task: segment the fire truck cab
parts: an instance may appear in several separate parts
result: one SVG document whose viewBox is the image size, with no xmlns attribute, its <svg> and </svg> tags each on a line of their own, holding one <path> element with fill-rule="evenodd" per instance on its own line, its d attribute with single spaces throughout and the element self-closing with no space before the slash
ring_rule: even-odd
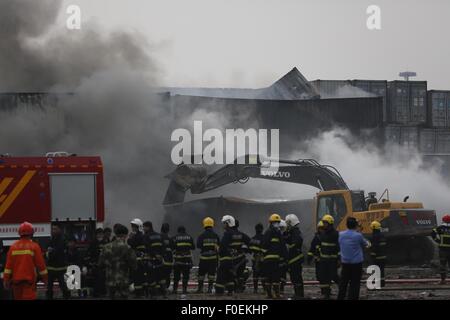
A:
<svg viewBox="0 0 450 320">
<path fill-rule="evenodd" d="M 0 238 L 5 246 L 9 246 L 14 240 L 18 239 L 18 226 L 25 221 L 32 223 L 35 229 L 34 239 L 44 245 L 50 237 L 51 225 L 55 221 L 61 225 L 66 236 L 73 237 L 79 247 L 86 246 L 94 236 L 95 228 L 102 227 L 104 220 L 104 197 L 103 166 L 99 156 L 78 156 L 69 154 L 65 152 L 52 152 L 43 157 L 24 157 L 0 156 Z"/>
</svg>

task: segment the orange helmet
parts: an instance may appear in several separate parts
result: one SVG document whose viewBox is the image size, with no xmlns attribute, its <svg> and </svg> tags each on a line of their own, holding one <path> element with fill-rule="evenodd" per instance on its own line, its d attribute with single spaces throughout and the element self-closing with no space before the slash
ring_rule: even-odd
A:
<svg viewBox="0 0 450 320">
<path fill-rule="evenodd" d="M 445 223 L 450 223 L 450 215 L 448 214 L 447 214 L 443 216 L 442 221 Z"/>
<path fill-rule="evenodd" d="M 18 230 L 19 235 L 22 236 L 32 236 L 34 233 L 33 226 L 29 222 L 25 222 L 21 224 Z"/>
</svg>

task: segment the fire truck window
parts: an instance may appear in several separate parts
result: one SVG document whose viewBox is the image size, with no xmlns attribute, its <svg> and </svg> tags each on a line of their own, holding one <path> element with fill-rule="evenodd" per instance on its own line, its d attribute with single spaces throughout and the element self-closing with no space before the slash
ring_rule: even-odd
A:
<svg viewBox="0 0 450 320">
<path fill-rule="evenodd" d="M 96 196 L 95 175 L 89 174 L 73 174 L 71 175 L 60 174 L 56 175 L 51 175 L 51 204 L 52 218 L 53 220 L 58 219 L 64 221 L 68 219 L 71 220 L 86 220 L 90 218 L 95 219 L 96 213 Z"/>
</svg>

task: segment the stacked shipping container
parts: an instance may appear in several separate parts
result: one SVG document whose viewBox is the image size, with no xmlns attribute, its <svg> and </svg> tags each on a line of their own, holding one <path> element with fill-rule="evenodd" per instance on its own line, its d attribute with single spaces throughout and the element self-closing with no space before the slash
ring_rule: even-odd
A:
<svg viewBox="0 0 450 320">
<path fill-rule="evenodd" d="M 388 87 L 387 106 L 388 104 L 387 116 L 388 122 L 392 123 L 408 125 L 419 125 L 426 124 L 427 118 L 427 81 L 390 81 L 388 83 Z"/>
<path fill-rule="evenodd" d="M 383 97 L 383 122 L 387 122 L 387 81 L 385 80 L 352 80 L 351 83 L 353 86 L 358 88 L 364 91 L 372 94 L 376 96 Z"/>
<path fill-rule="evenodd" d="M 446 91 L 430 90 L 428 93 L 428 126 L 438 128 L 443 127 L 450 127 L 450 91 Z"/>
</svg>

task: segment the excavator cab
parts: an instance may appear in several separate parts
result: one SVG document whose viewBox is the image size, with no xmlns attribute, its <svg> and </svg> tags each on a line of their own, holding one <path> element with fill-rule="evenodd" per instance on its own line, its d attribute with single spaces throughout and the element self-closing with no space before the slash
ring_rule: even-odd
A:
<svg viewBox="0 0 450 320">
<path fill-rule="evenodd" d="M 333 190 L 331 191 L 322 191 L 317 194 L 316 205 L 316 222 L 320 221 L 324 215 L 329 214 L 334 217 L 336 229 L 340 230 L 345 227 L 345 217 L 352 216 L 354 212 L 366 211 L 367 209 L 365 204 L 364 191 L 358 190 Z"/>
</svg>

